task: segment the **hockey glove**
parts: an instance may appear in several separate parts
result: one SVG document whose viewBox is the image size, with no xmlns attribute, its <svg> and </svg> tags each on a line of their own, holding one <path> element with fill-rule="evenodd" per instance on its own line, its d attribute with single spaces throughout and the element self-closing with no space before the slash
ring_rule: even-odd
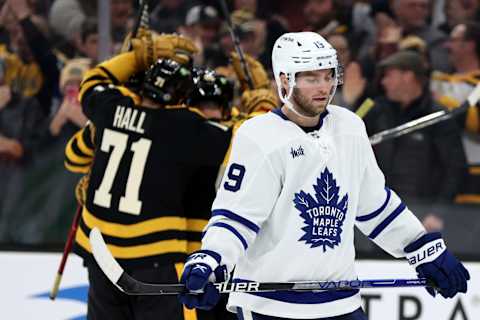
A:
<svg viewBox="0 0 480 320">
<path fill-rule="evenodd" d="M 272 90 L 268 89 L 258 89 L 254 90 L 247 90 L 242 94 L 241 99 L 242 109 L 246 111 L 249 114 L 253 112 L 260 112 L 262 111 L 267 112 L 274 109 L 278 104 L 276 94 Z"/>
<path fill-rule="evenodd" d="M 440 293 L 444 298 L 449 298 L 453 297 L 459 292 L 467 293 L 467 282 L 470 278 L 469 273 L 460 261 L 447 250 L 440 233 L 429 233 L 424 235 L 420 238 L 408 245 L 404 250 L 407 254 L 406 257 L 410 265 L 414 266 L 419 276 L 433 280 L 437 286 Z M 435 289 L 431 288 L 426 289 L 435 298 Z"/>
<path fill-rule="evenodd" d="M 190 55 L 191 55 L 199 51 L 193 41 L 188 38 L 179 35 L 171 34 L 165 34 L 157 35 L 149 33 L 141 38 L 132 39 L 132 45 L 136 60 L 137 66 L 142 69 L 145 70 L 157 60 L 161 58 L 170 58 L 182 64 L 186 64 L 190 59 Z"/>
<path fill-rule="evenodd" d="M 231 58 L 232 64 L 236 74 L 240 82 L 242 91 L 249 89 L 261 89 L 259 88 L 267 89 L 271 87 L 269 78 L 262 64 L 258 61 L 252 57 L 246 54 L 244 56 L 247 67 L 252 78 L 254 88 L 249 88 L 247 78 L 245 74 L 238 54 L 232 51 Z"/>
<path fill-rule="evenodd" d="M 179 297 L 180 302 L 190 309 L 197 308 L 207 310 L 212 309 L 218 302 L 220 298 L 220 293 L 213 283 L 218 282 L 222 282 L 226 280 L 226 270 L 225 266 L 220 266 L 221 256 L 215 252 L 207 250 L 201 250 L 191 254 L 188 258 L 181 277 L 180 282 L 184 284 L 189 292 L 180 294 Z"/>
<path fill-rule="evenodd" d="M 89 183 L 89 178 L 90 178 L 89 174 L 86 174 L 79 180 L 75 188 L 75 195 L 77 202 L 79 205 L 84 206 L 86 201 L 88 185 Z"/>
</svg>

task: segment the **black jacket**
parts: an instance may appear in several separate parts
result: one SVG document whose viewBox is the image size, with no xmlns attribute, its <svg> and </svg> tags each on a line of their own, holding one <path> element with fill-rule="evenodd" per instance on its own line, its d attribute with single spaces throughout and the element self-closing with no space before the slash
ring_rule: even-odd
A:
<svg viewBox="0 0 480 320">
<path fill-rule="evenodd" d="M 433 201 L 434 203 L 451 202 L 458 191 L 465 175 L 467 166 L 459 129 L 455 121 L 448 120 L 377 145 L 374 148 L 378 163 L 385 175 L 387 185 L 394 190 L 403 198 Z M 365 116 L 365 122 L 369 135 L 388 129 L 443 109 L 434 103 L 430 93 L 425 93 L 406 108 L 402 109 L 397 103 L 390 101 L 383 96 L 376 99 L 374 108 Z"/>
</svg>

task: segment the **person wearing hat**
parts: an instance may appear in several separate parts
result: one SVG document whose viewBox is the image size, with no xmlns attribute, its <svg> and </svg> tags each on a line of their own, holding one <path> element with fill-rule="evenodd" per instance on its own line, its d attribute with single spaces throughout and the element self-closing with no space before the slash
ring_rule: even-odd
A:
<svg viewBox="0 0 480 320">
<path fill-rule="evenodd" d="M 461 141 L 460 130 L 454 120 L 447 120 L 375 146 L 375 152 L 379 166 L 385 174 L 387 183 L 404 199 L 409 206 L 420 206 L 415 212 L 425 215 L 423 222 L 428 231 L 443 229 L 443 221 L 440 216 L 445 204 L 451 203 L 460 187 L 464 176 L 466 165 L 465 153 Z M 398 52 L 380 61 L 377 67 L 380 74 L 380 81 L 385 93 L 375 99 L 375 105 L 365 117 L 365 122 L 369 135 L 393 128 L 410 121 L 444 109 L 435 102 L 428 88 L 428 69 L 424 57 L 417 52 L 407 50 Z"/>
<path fill-rule="evenodd" d="M 86 124 L 87 120 L 81 109 L 80 104 L 77 98 L 80 84 L 85 72 L 91 67 L 91 60 L 87 58 L 78 58 L 69 61 L 61 71 L 59 85 L 63 98 L 63 100 L 58 110 L 50 123 L 49 129 L 52 136 L 58 136 L 65 125 L 70 122 L 78 128 L 82 127 Z"/>
</svg>

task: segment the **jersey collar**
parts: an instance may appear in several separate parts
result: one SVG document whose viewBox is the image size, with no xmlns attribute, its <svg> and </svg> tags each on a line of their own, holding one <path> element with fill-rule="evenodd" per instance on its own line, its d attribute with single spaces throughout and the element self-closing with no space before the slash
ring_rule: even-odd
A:
<svg viewBox="0 0 480 320">
<path fill-rule="evenodd" d="M 318 130 L 322 127 L 324 118 L 328 115 L 328 111 L 326 108 L 325 111 L 321 113 L 319 119 L 318 123 L 314 126 L 310 127 L 307 127 L 299 126 L 303 131 L 307 133 Z M 271 111 L 271 112 L 275 114 L 283 119 L 287 121 L 291 121 L 281 110 L 281 108 L 277 108 Z"/>
</svg>

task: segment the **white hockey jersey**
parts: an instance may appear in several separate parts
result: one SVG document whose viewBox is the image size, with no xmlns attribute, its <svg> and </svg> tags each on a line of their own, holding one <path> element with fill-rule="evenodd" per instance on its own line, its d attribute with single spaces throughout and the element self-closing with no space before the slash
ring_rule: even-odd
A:
<svg viewBox="0 0 480 320">
<path fill-rule="evenodd" d="M 286 118 L 280 109 L 247 121 L 239 128 L 233 142 L 231 157 L 212 208 L 212 215 L 202 241 L 202 248 L 218 252 L 230 271 L 235 265 L 234 280 L 269 282 L 329 280 L 357 280 L 354 264 L 354 225 L 381 247 L 395 257 L 402 257 L 404 247 L 425 233 L 423 226 L 393 191 L 385 187 L 384 176 L 378 167 L 362 120 L 353 113 L 341 107 L 329 105 L 317 127 L 306 130 Z M 345 314 L 360 308 L 361 302 L 358 290 L 329 292 L 306 292 L 232 293 L 227 308 L 232 311 L 239 307 L 262 314 L 286 318 L 311 319 Z"/>
</svg>

